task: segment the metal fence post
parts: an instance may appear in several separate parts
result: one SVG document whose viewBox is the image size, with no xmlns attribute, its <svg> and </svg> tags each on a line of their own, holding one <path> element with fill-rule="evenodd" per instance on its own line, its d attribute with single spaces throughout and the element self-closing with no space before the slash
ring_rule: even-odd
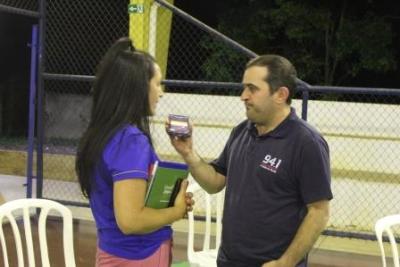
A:
<svg viewBox="0 0 400 267">
<path fill-rule="evenodd" d="M 32 27 L 31 50 L 31 55 L 30 78 L 29 97 L 28 134 L 28 140 L 27 163 L 27 198 L 31 198 L 32 196 L 33 162 L 34 139 L 35 121 L 35 108 L 37 72 L 37 51 L 38 25 L 33 25 Z"/>
</svg>

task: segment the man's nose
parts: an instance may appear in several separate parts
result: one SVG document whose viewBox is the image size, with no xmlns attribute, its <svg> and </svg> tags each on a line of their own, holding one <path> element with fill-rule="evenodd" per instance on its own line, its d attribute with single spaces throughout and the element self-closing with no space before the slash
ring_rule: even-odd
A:
<svg viewBox="0 0 400 267">
<path fill-rule="evenodd" d="M 240 96 L 240 99 L 243 101 L 247 100 L 249 97 L 249 91 L 247 87 L 245 87 L 242 92 Z"/>
</svg>

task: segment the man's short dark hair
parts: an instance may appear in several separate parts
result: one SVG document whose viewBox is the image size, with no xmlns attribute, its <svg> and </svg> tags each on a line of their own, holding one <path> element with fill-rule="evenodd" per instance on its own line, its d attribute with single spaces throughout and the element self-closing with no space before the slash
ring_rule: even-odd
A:
<svg viewBox="0 0 400 267">
<path fill-rule="evenodd" d="M 247 63 L 246 68 L 247 69 L 254 66 L 267 67 L 268 74 L 265 80 L 269 85 L 271 89 L 271 93 L 273 93 L 283 86 L 289 88 L 289 95 L 286 102 L 290 104 L 295 92 L 297 76 L 297 73 L 295 68 L 289 60 L 281 56 L 277 55 L 261 55 L 251 60 Z"/>
</svg>

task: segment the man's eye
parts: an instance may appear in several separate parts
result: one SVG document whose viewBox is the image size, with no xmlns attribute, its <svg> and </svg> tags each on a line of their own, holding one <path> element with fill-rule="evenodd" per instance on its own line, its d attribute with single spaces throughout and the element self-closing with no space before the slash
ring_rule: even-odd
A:
<svg viewBox="0 0 400 267">
<path fill-rule="evenodd" d="M 252 85 L 249 85 L 248 87 L 251 92 L 257 91 L 255 90 L 258 88 Z"/>
</svg>

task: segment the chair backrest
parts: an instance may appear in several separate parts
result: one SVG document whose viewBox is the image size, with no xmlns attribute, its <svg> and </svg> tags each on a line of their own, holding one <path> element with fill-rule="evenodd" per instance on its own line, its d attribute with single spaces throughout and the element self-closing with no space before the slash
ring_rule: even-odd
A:
<svg viewBox="0 0 400 267">
<path fill-rule="evenodd" d="M 375 225 L 375 231 L 380 249 L 381 250 L 382 262 L 382 266 L 385 267 L 387 266 L 384 246 L 383 245 L 383 233 L 386 232 L 389 238 L 392 254 L 394 265 L 394 267 L 400 267 L 398 251 L 396 240 L 394 236 L 392 227 L 400 224 L 400 215 L 389 215 L 378 220 Z"/>
<path fill-rule="evenodd" d="M 0 206 L 0 221 L 1 225 L 0 232 L 0 238 L 3 254 L 4 266 L 9 267 L 7 246 L 3 228 L 6 223 L 11 224 L 12 232 L 14 237 L 18 262 L 18 267 L 22 267 L 25 266 L 24 259 L 23 247 L 26 247 L 26 253 L 28 260 L 28 267 L 35 267 L 35 259 L 31 220 L 32 208 L 35 215 L 37 209 L 40 209 L 40 214 L 38 220 L 38 233 L 42 266 L 46 267 L 50 266 L 48 252 L 46 229 L 46 223 L 50 211 L 55 211 L 59 213 L 63 221 L 63 248 L 66 267 L 75 267 L 75 259 L 73 245 L 73 223 L 71 211 L 65 206 L 55 201 L 43 199 L 20 199 L 16 200 L 10 201 Z M 25 239 L 25 246 L 22 245 L 21 233 L 18 225 L 19 221 L 23 223 Z"/>
<path fill-rule="evenodd" d="M 204 211 L 205 219 L 205 224 L 203 236 L 203 244 L 202 251 L 208 251 L 212 249 L 218 249 L 220 245 L 221 240 L 222 224 L 222 215 L 224 195 L 224 191 L 211 195 L 204 190 L 196 183 L 192 183 L 188 189 L 188 191 L 193 192 L 196 201 L 193 212 L 189 212 L 188 217 L 189 221 L 188 238 L 188 243 L 187 250 L 189 262 L 195 253 L 194 247 L 195 229 L 195 225 L 194 212 L 199 209 Z M 215 242 L 212 242 L 212 217 L 215 216 Z"/>
</svg>

